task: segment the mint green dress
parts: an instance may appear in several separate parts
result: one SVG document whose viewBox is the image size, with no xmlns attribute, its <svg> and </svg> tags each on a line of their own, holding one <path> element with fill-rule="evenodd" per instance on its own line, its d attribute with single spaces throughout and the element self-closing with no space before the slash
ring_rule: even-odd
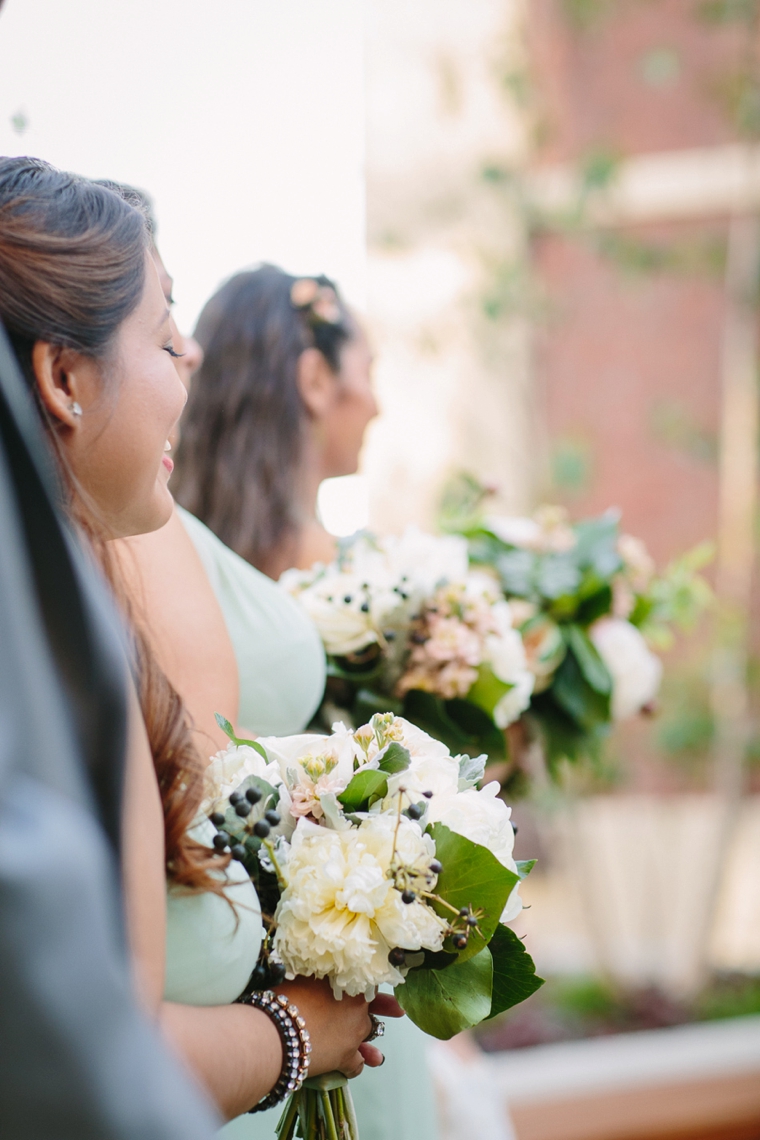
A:
<svg viewBox="0 0 760 1140">
<path fill-rule="evenodd" d="M 324 652 L 317 631 L 302 609 L 279 587 L 219 541 L 204 524 L 178 507 L 179 515 L 198 552 L 225 618 L 238 663 L 240 696 L 238 719 L 240 726 L 258 735 L 290 735 L 303 731 L 318 706 L 324 690 L 325 670 Z M 261 941 L 261 920 L 255 890 L 237 863 L 227 872 L 235 881 L 226 893 L 235 902 L 239 922 L 223 898 L 211 894 L 187 896 L 169 893 L 167 915 L 166 1000 L 198 1005 L 231 1003 L 242 990 L 257 960 Z M 381 1069 L 367 1070 L 350 1084 L 362 1140 L 437 1140 L 438 1130 L 432 1083 L 427 1067 L 424 1035 L 407 1019 L 388 1019 L 381 1045 L 387 1061 Z M 220 1140 L 273 1140 L 281 1107 L 265 1113 L 242 1116 L 228 1123 L 219 1134 Z"/>
</svg>

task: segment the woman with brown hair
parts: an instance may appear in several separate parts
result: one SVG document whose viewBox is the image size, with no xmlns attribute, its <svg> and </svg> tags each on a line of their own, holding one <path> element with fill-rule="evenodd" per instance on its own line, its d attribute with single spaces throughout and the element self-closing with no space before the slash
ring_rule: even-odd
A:
<svg viewBox="0 0 760 1140">
<path fill-rule="evenodd" d="M 64 504 L 77 530 L 102 567 L 127 616 L 132 616 L 119 570 L 108 545 L 115 539 L 157 530 L 171 517 L 169 440 L 186 397 L 173 363 L 175 350 L 169 312 L 156 269 L 143 215 L 110 190 L 61 172 L 36 159 L 0 159 L 0 312 L 58 462 Z M 264 1011 L 244 1005 L 211 1004 L 204 1008 L 161 1002 L 164 987 L 165 875 L 178 888 L 207 897 L 233 894 L 243 923 L 245 908 L 256 911 L 256 897 L 242 899 L 246 884 L 230 878 L 224 864 L 191 830 L 201 800 L 203 763 L 193 741 L 182 701 L 167 679 L 138 623 L 131 621 L 135 685 L 124 817 L 124 871 L 128 924 L 139 990 L 227 1118 L 250 1109 L 278 1083 L 284 1053 L 277 1025 Z M 371 1028 L 367 1005 L 360 998 L 334 1002 L 327 987 L 304 979 L 285 986 L 288 997 L 299 1005 L 313 1038 L 311 1072 L 360 1071 L 365 1060 L 379 1064 L 380 1054 L 362 1043 Z"/>
<path fill-rule="evenodd" d="M 239 555 L 274 579 L 291 566 L 307 568 L 317 561 L 331 561 L 337 546 L 316 516 L 317 491 L 323 479 L 356 473 L 366 428 L 378 411 L 371 380 L 372 355 L 365 330 L 327 277 L 296 278 L 270 265 L 232 277 L 204 307 L 195 333 L 206 357 L 195 377 L 182 427 L 183 435 L 173 487 L 179 501 Z"/>
<path fill-rule="evenodd" d="M 212 571 L 216 566 L 215 593 L 233 634 L 238 632 L 232 606 L 238 604 L 242 590 L 254 598 L 265 588 L 256 569 L 276 578 L 290 566 L 306 567 L 335 557 L 336 542 L 316 517 L 317 490 L 322 479 L 355 473 L 367 424 L 378 413 L 371 381 L 372 357 L 364 330 L 327 277 L 296 278 L 270 265 L 234 276 L 206 304 L 195 331 L 205 357 L 192 379 L 172 488 L 193 516 L 180 512 Z M 435 1102 L 426 1060 L 424 1035 L 408 1019 L 389 1023 L 385 1040 L 387 1065 L 381 1072 L 365 1074 L 352 1087 L 362 1140 L 432 1140 L 437 1135 Z M 248 729 L 263 734 L 262 724 L 272 704 L 261 667 L 269 655 L 250 639 L 241 638 L 235 647 L 239 674 L 239 718 Z M 235 1134 L 253 1140 L 265 1136 L 262 1128 L 252 1123 Z M 281 700 L 292 665 L 278 677 L 277 702 Z M 235 592 L 225 574 L 229 566 L 235 566 Z M 285 609 L 291 600 L 281 589 L 279 605 Z M 291 662 L 298 664 L 298 652 L 290 645 Z"/>
</svg>

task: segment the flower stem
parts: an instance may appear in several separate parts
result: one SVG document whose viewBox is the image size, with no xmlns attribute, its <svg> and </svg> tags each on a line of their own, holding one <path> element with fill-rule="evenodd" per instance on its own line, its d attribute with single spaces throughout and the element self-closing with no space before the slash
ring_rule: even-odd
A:
<svg viewBox="0 0 760 1140">
<path fill-rule="evenodd" d="M 273 843 L 269 840 L 264 840 L 263 844 L 267 850 L 270 859 L 274 867 L 278 883 L 280 890 L 284 890 L 287 884 L 276 857 Z"/>
<path fill-rule="evenodd" d="M 326 1127 L 328 1140 L 339 1140 L 331 1102 L 331 1093 L 324 1091 L 319 1094 L 321 1101 L 322 1111 Z"/>
</svg>

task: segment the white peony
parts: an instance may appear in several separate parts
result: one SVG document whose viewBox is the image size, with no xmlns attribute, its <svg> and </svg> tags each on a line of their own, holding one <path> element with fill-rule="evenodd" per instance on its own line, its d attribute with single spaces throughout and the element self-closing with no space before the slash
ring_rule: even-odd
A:
<svg viewBox="0 0 760 1140">
<path fill-rule="evenodd" d="M 401 537 L 390 536 L 382 541 L 390 573 L 397 579 L 406 579 L 415 592 L 423 596 L 430 596 L 441 583 L 460 580 L 467 575 L 469 562 L 467 541 L 459 536 L 438 536 L 427 533 L 414 526 L 409 526 Z"/>
<path fill-rule="evenodd" d="M 662 664 L 659 658 L 650 651 L 640 631 L 630 623 L 619 618 L 605 617 L 596 622 L 589 630 L 589 635 L 611 675 L 613 683 L 612 698 L 612 715 L 614 719 L 621 720 L 634 715 L 654 699 L 659 689 L 662 675 Z"/>
<path fill-rule="evenodd" d="M 511 810 L 499 797 L 500 786 L 494 780 L 479 791 L 473 788 L 451 795 L 434 795 L 431 800 L 428 815 L 428 823 L 440 822 L 454 832 L 489 850 L 503 866 L 516 874 L 517 868 L 513 857 L 514 831 L 511 821 Z M 510 894 L 501 917 L 502 923 L 511 922 L 518 916 L 522 909 L 518 883 Z"/>
<path fill-rule="evenodd" d="M 389 950 L 399 946 L 411 951 L 441 949 L 447 924 L 428 906 L 419 900 L 405 905 L 389 874 L 393 854 L 396 819 L 390 816 L 374 816 L 347 831 L 332 831 L 302 819 L 295 830 L 285 872 L 287 884 L 277 908 L 274 948 L 290 975 L 329 977 L 335 996 L 364 994 L 369 1000 L 381 984 L 399 985 L 404 975 L 388 961 Z M 424 873 L 435 855 L 434 843 L 413 822 L 403 818 L 398 829 L 397 850 L 403 864 Z"/>
</svg>

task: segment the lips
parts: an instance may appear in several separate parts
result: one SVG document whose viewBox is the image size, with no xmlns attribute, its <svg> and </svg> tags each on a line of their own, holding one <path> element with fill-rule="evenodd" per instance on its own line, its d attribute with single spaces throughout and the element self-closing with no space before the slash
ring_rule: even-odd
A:
<svg viewBox="0 0 760 1140">
<path fill-rule="evenodd" d="M 162 462 L 170 474 L 174 468 L 174 464 L 172 460 L 165 454 L 162 458 Z"/>
</svg>

